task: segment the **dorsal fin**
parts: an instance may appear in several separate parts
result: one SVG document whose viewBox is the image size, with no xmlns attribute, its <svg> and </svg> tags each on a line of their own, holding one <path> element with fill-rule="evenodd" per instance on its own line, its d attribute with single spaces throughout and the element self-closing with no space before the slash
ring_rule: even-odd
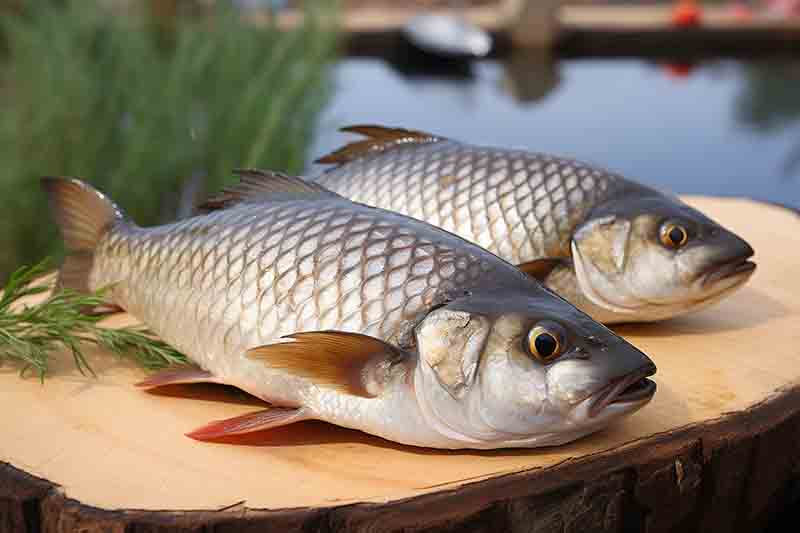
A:
<svg viewBox="0 0 800 533">
<path fill-rule="evenodd" d="M 322 164 L 335 164 L 340 165 L 353 160 L 375 152 L 381 152 L 399 145 L 410 144 L 421 144 L 430 143 L 442 140 L 442 138 L 426 132 L 396 128 L 392 128 L 375 125 L 355 125 L 339 129 L 343 132 L 362 134 L 366 139 L 350 143 L 329 154 L 319 158 L 314 162 Z"/>
<path fill-rule="evenodd" d="M 283 193 L 289 193 L 288 197 L 295 195 L 336 195 L 320 185 L 295 176 L 290 176 L 279 172 L 255 169 L 238 169 L 233 172 L 240 177 L 239 183 L 223 188 L 220 193 L 208 199 L 197 208 L 205 212 L 227 208 L 231 206 L 242 202 L 264 200 L 272 198 Z"/>
</svg>

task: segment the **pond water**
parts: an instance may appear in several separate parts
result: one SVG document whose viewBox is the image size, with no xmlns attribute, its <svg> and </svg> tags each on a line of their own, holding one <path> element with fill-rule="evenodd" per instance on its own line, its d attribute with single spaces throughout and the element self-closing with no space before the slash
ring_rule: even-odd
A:
<svg viewBox="0 0 800 533">
<path fill-rule="evenodd" d="M 308 158 L 307 173 L 314 174 L 323 168 L 310 162 L 351 139 L 336 129 L 350 124 L 372 123 L 418 129 L 475 143 L 550 152 L 587 161 L 652 185 L 679 193 L 744 196 L 800 208 L 800 62 L 719 60 L 689 67 L 682 65 L 668 67 L 643 60 L 584 59 L 555 61 L 547 58 L 531 56 L 481 62 L 466 68 L 430 71 L 411 68 L 406 60 L 399 65 L 376 59 L 346 59 L 333 69 L 334 92 L 320 117 Z M 52 222 L 40 223 L 44 199 L 33 182 L 28 195 L 17 195 L 9 222 L 0 231 L 4 252 L 0 260 L 0 276 L 4 277 L 18 265 L 34 263 L 47 254 L 58 254 L 59 242 Z M 135 177 L 144 192 L 118 186 L 112 196 L 129 211 L 144 197 L 162 206 L 158 221 L 173 220 L 178 208 L 185 214 L 204 193 L 203 176 L 164 176 L 164 169 L 154 168 Z M 179 198 L 163 192 L 180 188 Z M 57 174 L 68 172 L 54 167 L 47 172 Z M 191 132 L 186 132 L 186 144 L 192 144 Z"/>
<path fill-rule="evenodd" d="M 419 129 L 475 143 L 522 148 L 570 156 L 606 167 L 643 182 L 680 193 L 745 196 L 800 208 L 800 62 L 719 60 L 689 67 L 682 65 L 665 66 L 641 60 L 572 60 L 552 61 L 545 58 L 524 58 L 505 62 L 487 61 L 445 76 L 396 68 L 384 61 L 355 59 L 343 62 L 335 72 L 336 91 L 323 116 L 311 154 L 316 157 L 333 149 L 349 138 L 335 130 L 348 124 L 373 123 Z"/>
</svg>

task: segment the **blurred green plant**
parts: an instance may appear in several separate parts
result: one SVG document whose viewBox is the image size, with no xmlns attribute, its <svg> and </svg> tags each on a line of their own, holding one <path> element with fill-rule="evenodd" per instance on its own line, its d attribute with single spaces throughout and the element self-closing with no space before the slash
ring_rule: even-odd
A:
<svg viewBox="0 0 800 533">
<path fill-rule="evenodd" d="M 237 12 L 223 6 L 203 16 L 177 14 L 167 23 L 142 1 L 130 4 L 141 8 L 114 9 L 101 0 L 39 1 L 26 3 L 22 13 L 4 13 L 0 21 L 8 52 L 0 62 L 0 194 L 5 199 L 0 215 L 0 276 L 11 272 L 15 266 L 58 251 L 58 240 L 37 181 L 41 175 L 71 175 L 85 178 L 122 205 L 139 224 L 150 224 L 174 217 L 181 198 L 218 189 L 237 167 L 261 167 L 294 172 L 301 171 L 317 116 L 330 89 L 328 70 L 336 52 L 335 5 L 329 2 L 306 2 L 304 22 L 298 28 L 281 32 L 270 17 L 259 27 L 242 20 Z"/>
</svg>

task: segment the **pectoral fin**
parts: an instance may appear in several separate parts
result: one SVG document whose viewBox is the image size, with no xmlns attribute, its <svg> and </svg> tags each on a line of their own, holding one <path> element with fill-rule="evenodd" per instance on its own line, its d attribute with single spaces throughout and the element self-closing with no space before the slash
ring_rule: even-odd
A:
<svg viewBox="0 0 800 533">
<path fill-rule="evenodd" d="M 308 379 L 316 385 L 356 396 L 373 397 L 377 394 L 375 386 L 381 382 L 376 373 L 386 370 L 391 364 L 404 358 L 404 354 L 394 347 L 379 339 L 361 334 L 337 331 L 319 331 L 298 333 L 283 337 L 285 341 L 258 347 L 247 351 L 247 357 L 258 360 L 272 368 L 284 371 L 288 374 Z"/>
<path fill-rule="evenodd" d="M 142 381 L 135 384 L 136 387 L 146 390 L 169 385 L 185 384 L 206 382 L 217 383 L 222 383 L 209 372 L 195 366 L 184 367 L 170 368 L 159 372 Z"/>
<path fill-rule="evenodd" d="M 517 265 L 518 268 L 530 276 L 543 283 L 552 271 L 559 266 L 568 264 L 568 260 L 564 258 L 542 258 Z"/>
<path fill-rule="evenodd" d="M 306 420 L 310 418 L 305 409 L 299 408 L 270 407 L 270 408 L 227 419 L 215 421 L 194 430 L 186 434 L 190 438 L 201 441 L 206 441 L 234 435 L 239 435 L 268 429 Z"/>
</svg>

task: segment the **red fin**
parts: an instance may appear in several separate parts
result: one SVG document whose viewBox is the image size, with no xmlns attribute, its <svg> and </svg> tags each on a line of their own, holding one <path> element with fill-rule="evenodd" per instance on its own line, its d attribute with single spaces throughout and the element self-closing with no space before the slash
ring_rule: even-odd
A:
<svg viewBox="0 0 800 533">
<path fill-rule="evenodd" d="M 234 435 L 239 435 L 286 425 L 310 418 L 303 408 L 294 408 L 273 407 L 228 419 L 215 421 L 185 434 L 194 440 L 206 441 Z"/>
<path fill-rule="evenodd" d="M 212 374 L 198 367 L 191 366 L 184 368 L 170 368 L 159 372 L 142 381 L 135 384 L 136 387 L 146 390 L 169 385 L 197 383 L 205 382 L 220 383 Z"/>
<path fill-rule="evenodd" d="M 429 133 L 418 131 L 372 125 L 355 125 L 343 128 L 339 131 L 360 134 L 367 137 L 367 139 L 350 143 L 335 151 L 319 158 L 314 162 L 322 164 L 342 164 L 367 155 L 371 153 L 384 151 L 392 147 L 405 144 L 418 144 L 429 143 L 441 140 L 441 138 Z"/>
</svg>

